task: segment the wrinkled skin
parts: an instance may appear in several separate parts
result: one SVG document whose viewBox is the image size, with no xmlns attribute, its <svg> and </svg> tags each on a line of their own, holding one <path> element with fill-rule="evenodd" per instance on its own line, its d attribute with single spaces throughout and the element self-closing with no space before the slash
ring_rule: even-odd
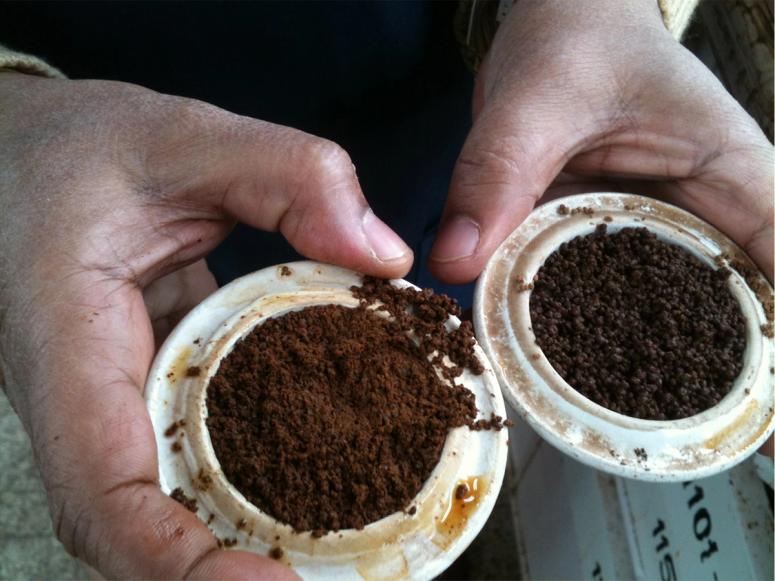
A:
<svg viewBox="0 0 775 581">
<path fill-rule="evenodd" d="M 119 83 L 38 79 L 14 73 L 0 73 L 0 179 L 2 255 L 0 353 L 6 391 L 31 437 L 48 496 L 55 530 L 67 549 L 108 576 L 154 578 L 202 577 L 223 578 L 252 576 L 276 579 L 292 573 L 276 563 L 247 553 L 220 551 L 205 524 L 159 490 L 156 447 L 142 392 L 156 345 L 181 315 L 215 289 L 215 281 L 201 258 L 225 237 L 236 218 L 265 230 L 280 230 L 301 254 L 388 278 L 404 276 L 413 261 L 410 249 L 368 209 L 348 155 L 335 144 L 291 129 L 233 115 L 203 103 L 161 95 L 142 88 Z"/>
<path fill-rule="evenodd" d="M 656 196 L 683 207 L 711 222 L 743 247 L 772 281 L 773 267 L 773 148 L 761 130 L 704 65 L 672 38 L 663 25 L 656 3 L 640 0 L 605 0 L 582 2 L 519 0 L 503 23 L 477 79 L 474 107 L 475 123 L 456 165 L 440 234 L 432 253 L 430 267 L 439 278 L 456 283 L 474 279 L 501 241 L 526 217 L 541 196 L 591 191 L 626 191 Z"/>
<path fill-rule="evenodd" d="M 335 144 L 297 131 L 231 114 L 203 103 L 164 95 L 123 83 L 42 79 L 0 71 L 0 368 L 5 390 L 30 435 L 48 495 L 55 531 L 68 550 L 109 577 L 283 578 L 293 574 L 275 562 L 242 551 L 220 551 L 204 523 L 159 491 L 155 441 L 141 392 L 158 342 L 184 313 L 216 288 L 202 258 L 224 238 L 236 219 L 265 230 L 278 230 L 305 256 L 385 277 L 401 277 L 411 267 L 412 252 L 368 210 L 348 155 Z M 457 283 L 474 279 L 497 246 L 528 213 L 540 196 L 601 189 L 623 189 L 665 197 L 709 220 L 740 243 L 772 279 L 773 203 L 773 148 L 753 122 L 700 63 L 671 38 L 662 25 L 655 1 L 568 2 L 520 0 L 500 29 L 478 80 L 474 100 L 475 124 L 456 166 L 442 229 L 432 255 L 431 268 L 442 279 Z"/>
</svg>

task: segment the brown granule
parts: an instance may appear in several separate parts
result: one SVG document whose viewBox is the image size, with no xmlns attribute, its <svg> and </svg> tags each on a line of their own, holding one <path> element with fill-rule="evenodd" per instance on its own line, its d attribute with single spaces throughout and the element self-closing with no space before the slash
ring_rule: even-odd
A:
<svg viewBox="0 0 775 581">
<path fill-rule="evenodd" d="M 196 377 L 200 376 L 201 372 L 201 368 L 197 366 L 191 366 L 187 368 L 185 375 L 187 377 Z"/>
<path fill-rule="evenodd" d="M 171 444 L 171 451 L 174 453 L 179 453 L 182 449 L 182 444 L 178 441 L 176 441 Z"/>
<path fill-rule="evenodd" d="M 499 431 L 505 427 L 511 427 L 515 424 L 510 420 L 505 420 L 496 414 L 492 413 L 489 420 L 481 419 L 474 422 L 470 426 L 471 429 L 476 431 L 489 430 Z"/>
<path fill-rule="evenodd" d="M 465 484 L 461 484 L 456 487 L 455 493 L 455 499 L 461 500 L 467 497 L 469 493 L 469 487 Z"/>
<path fill-rule="evenodd" d="M 444 327 L 450 313 L 460 313 L 453 299 L 427 291 L 394 288 L 389 282 L 368 278 L 352 291 L 362 302 L 356 309 L 330 305 L 310 307 L 266 321 L 238 343 L 222 363 L 208 385 L 208 426 L 215 451 L 228 480 L 259 508 L 298 531 L 311 531 L 314 538 L 333 530 L 361 527 L 407 507 L 437 464 L 449 430 L 463 425 L 478 429 L 474 394 L 454 381 L 465 366 L 478 375 L 484 370 L 474 351 L 475 342 L 470 322 L 451 332 Z M 452 364 L 442 370 L 447 382 L 440 379 L 433 364 L 442 361 L 439 353 L 447 355 Z M 370 307 L 380 301 L 377 311 Z"/>
<path fill-rule="evenodd" d="M 602 223 L 593 234 L 577 238 L 563 245 L 549 257 L 539 271 L 540 278 L 530 296 L 531 321 L 537 342 L 557 372 L 574 388 L 593 401 L 614 411 L 637 418 L 671 420 L 692 416 L 718 403 L 728 392 L 742 368 L 742 357 L 745 347 L 745 323 L 738 304 L 727 288 L 728 269 L 714 270 L 679 247 L 663 242 L 645 228 L 626 228 L 615 234 L 608 234 Z"/>
<path fill-rule="evenodd" d="M 284 551 L 279 547 L 274 547 L 269 551 L 268 555 L 271 559 L 278 560 L 282 559 L 284 555 Z"/>
<path fill-rule="evenodd" d="M 564 204 L 560 204 L 557 209 L 557 213 L 562 216 L 582 214 L 589 216 L 593 215 L 596 211 L 590 207 L 581 207 L 569 208 Z"/>
<path fill-rule="evenodd" d="M 524 277 L 519 276 L 515 278 L 515 284 L 517 292 L 523 292 L 532 290 L 534 287 L 534 281 L 530 282 L 529 283 L 525 281 Z"/>
<path fill-rule="evenodd" d="M 369 277 L 364 277 L 362 287 L 351 287 L 354 296 L 361 299 L 361 306 L 366 307 L 381 303 L 377 310 L 386 311 L 393 317 L 393 323 L 406 333 L 412 333 L 419 344 L 419 351 L 426 356 L 432 356 L 436 353 L 446 355 L 452 363 L 450 367 L 442 366 L 442 373 L 451 381 L 466 368 L 476 375 L 480 375 L 484 369 L 474 350 L 475 340 L 471 321 L 463 321 L 457 329 L 448 332 L 445 325 L 449 315 L 460 317 L 462 312 L 458 304 L 454 299 L 442 294 L 435 294 L 432 289 L 417 290 L 412 288 L 399 289 L 386 280 Z M 440 363 L 441 355 L 437 355 L 433 362 Z"/>
<path fill-rule="evenodd" d="M 175 435 L 179 428 L 184 427 L 186 423 L 185 419 L 181 419 L 174 422 L 165 430 L 164 435 L 166 437 L 171 437 Z"/>
<path fill-rule="evenodd" d="M 280 266 L 280 276 L 285 277 L 292 275 L 292 271 L 288 266 L 284 265 Z"/>
<path fill-rule="evenodd" d="M 228 479 L 256 506 L 301 531 L 358 528 L 404 508 L 417 493 L 437 462 L 449 429 L 470 423 L 476 412 L 473 395 L 466 388 L 442 384 L 426 356 L 398 325 L 364 308 L 349 309 L 341 306 L 312 307 L 269 320 L 242 341 L 223 362 L 208 388 L 208 425 L 216 454 Z"/>
<path fill-rule="evenodd" d="M 177 487 L 171 492 L 170 497 L 174 500 L 181 504 L 188 510 L 192 512 L 197 513 L 198 507 L 196 500 L 188 497 L 180 487 Z"/>
<path fill-rule="evenodd" d="M 209 490 L 213 483 L 212 476 L 207 473 L 204 469 L 200 469 L 200 470 L 196 478 L 192 480 L 192 485 L 198 490 L 205 491 Z"/>
</svg>

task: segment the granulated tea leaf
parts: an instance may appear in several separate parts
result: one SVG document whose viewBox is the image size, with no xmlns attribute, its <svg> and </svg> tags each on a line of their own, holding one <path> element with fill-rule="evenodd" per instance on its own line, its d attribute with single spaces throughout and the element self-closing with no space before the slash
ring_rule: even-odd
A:
<svg viewBox="0 0 775 581">
<path fill-rule="evenodd" d="M 608 234 L 604 223 L 591 235 L 575 238 L 550 255 L 539 271 L 530 299 L 531 323 L 537 342 L 557 372 L 574 388 L 593 401 L 611 410 L 636 418 L 670 420 L 692 416 L 717 404 L 728 392 L 742 369 L 742 359 L 745 348 L 745 322 L 739 306 L 727 287 L 728 269 L 715 270 L 679 247 L 664 242 L 645 228 L 626 228 L 614 234 Z"/>
</svg>

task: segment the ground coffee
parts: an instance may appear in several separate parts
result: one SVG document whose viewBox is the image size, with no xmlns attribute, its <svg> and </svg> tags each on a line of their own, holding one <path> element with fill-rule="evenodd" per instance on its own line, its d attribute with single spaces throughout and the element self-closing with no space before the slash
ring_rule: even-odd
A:
<svg viewBox="0 0 775 581">
<path fill-rule="evenodd" d="M 663 242 L 645 228 L 627 228 L 610 235 L 601 224 L 593 234 L 573 239 L 550 256 L 538 272 L 530 298 L 532 328 L 538 344 L 559 374 L 573 387 L 591 400 L 614 411 L 637 418 L 671 420 L 692 416 L 718 403 L 728 392 L 742 368 L 742 358 L 745 347 L 745 323 L 738 304 L 726 286 L 729 269 L 714 270 L 677 246 Z"/>
<path fill-rule="evenodd" d="M 215 452 L 229 481 L 263 511 L 303 532 L 359 528 L 399 510 L 413 511 L 408 506 L 438 462 L 448 431 L 458 426 L 501 428 L 501 418 L 492 418 L 479 426 L 474 394 L 454 381 L 465 366 L 480 374 L 483 368 L 473 352 L 474 337 L 469 323 L 450 333 L 444 326 L 449 314 L 460 312 L 453 300 L 427 291 L 401 290 L 384 281 L 368 278 L 352 292 L 361 299 L 360 307 L 316 306 L 268 320 L 239 342 L 223 361 L 208 385 L 208 427 Z M 453 364 L 444 367 L 445 383 L 433 368 L 442 361 L 435 351 L 446 354 Z M 370 308 L 380 300 L 382 315 Z"/>
</svg>

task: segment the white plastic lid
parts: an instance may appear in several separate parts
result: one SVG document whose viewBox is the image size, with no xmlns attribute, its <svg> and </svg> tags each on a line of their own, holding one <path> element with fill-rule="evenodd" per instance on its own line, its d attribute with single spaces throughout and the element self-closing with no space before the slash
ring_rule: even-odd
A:
<svg viewBox="0 0 775 581">
<path fill-rule="evenodd" d="M 486 267 L 477 284 L 474 308 L 474 321 L 478 340 L 492 362 L 508 402 L 543 438 L 562 451 L 591 466 L 617 475 L 651 481 L 679 481 L 709 476 L 732 467 L 754 452 L 773 431 L 773 401 L 775 353 L 772 339 L 761 330 L 768 321 L 763 304 L 772 301 L 772 288 L 745 253 L 716 229 L 689 213 L 651 198 L 617 193 L 594 193 L 563 198 L 540 206 L 502 243 Z M 531 281 L 545 261 L 563 242 L 593 232 L 599 224 L 606 224 L 610 232 L 626 227 L 646 227 L 666 241 L 680 246 L 710 265 L 728 265 L 733 272 L 728 284 L 746 319 L 746 346 L 743 369 L 729 392 L 716 406 L 694 416 L 674 421 L 641 420 L 613 412 L 587 399 L 563 380 L 537 345 L 532 331 L 529 305 L 530 291 L 519 288 L 518 281 Z M 753 283 L 758 295 L 730 263 L 730 259 L 756 273 Z"/>
<path fill-rule="evenodd" d="M 146 387 L 146 399 L 158 443 L 161 489 L 168 494 L 178 487 L 198 504 L 197 514 L 221 540 L 236 540 L 235 548 L 266 555 L 274 548 L 282 549 L 282 560 L 304 578 L 338 579 L 432 578 L 447 568 L 477 535 L 491 512 L 502 483 L 507 455 L 507 431 L 473 431 L 466 427 L 454 429 L 449 433 L 438 465 L 409 507 L 416 507 L 416 513 L 394 513 L 360 530 L 346 529 L 315 539 L 310 532 L 298 533 L 248 502 L 227 480 L 214 453 L 205 422 L 207 416 L 206 389 L 208 381 L 235 343 L 266 319 L 314 305 L 335 304 L 351 307 L 359 305 L 349 288 L 362 282 L 358 273 L 313 262 L 298 262 L 268 268 L 231 282 L 200 304 L 183 319 L 161 348 L 152 367 Z M 475 352 L 486 370 L 479 377 L 466 370 L 458 380 L 475 394 L 479 417 L 489 419 L 492 413 L 505 418 L 505 409 L 495 373 L 478 345 Z M 459 483 L 466 483 L 471 493 L 464 499 L 454 499 Z M 180 419 L 186 422 L 170 438 L 164 431 Z M 189 367 L 199 367 L 199 376 L 189 377 L 186 372 Z M 456 328 L 461 321 L 451 316 L 447 327 Z M 392 281 L 397 287 L 413 286 L 405 281 Z"/>
</svg>

